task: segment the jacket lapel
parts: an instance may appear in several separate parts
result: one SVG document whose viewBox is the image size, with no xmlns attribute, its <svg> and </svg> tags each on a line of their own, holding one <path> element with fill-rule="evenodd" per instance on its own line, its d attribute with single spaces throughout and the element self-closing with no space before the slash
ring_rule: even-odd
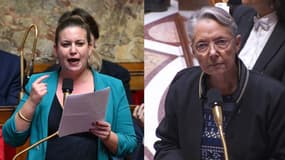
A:
<svg viewBox="0 0 285 160">
<path fill-rule="evenodd" d="M 250 18 L 246 19 L 247 20 L 243 22 L 238 28 L 239 28 L 239 32 L 241 35 L 241 48 L 243 48 L 246 42 L 248 37 L 249 37 L 251 30 L 253 26 L 253 17 L 248 17 Z"/>
<path fill-rule="evenodd" d="M 280 22 L 278 22 L 268 41 L 263 50 L 254 67 L 254 69 L 258 71 L 262 71 L 275 55 L 277 55 L 280 48 L 285 42 L 285 36 L 281 36 L 281 35 L 285 35 L 285 30 L 283 26 L 282 26 Z M 285 53 L 281 53 L 279 54 L 283 54 Z"/>
</svg>

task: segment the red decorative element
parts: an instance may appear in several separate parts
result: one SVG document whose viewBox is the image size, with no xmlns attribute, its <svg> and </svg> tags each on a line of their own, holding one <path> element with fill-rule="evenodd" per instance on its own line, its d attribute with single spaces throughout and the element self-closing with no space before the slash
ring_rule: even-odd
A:
<svg viewBox="0 0 285 160">
<path fill-rule="evenodd" d="M 15 148 L 12 147 L 4 143 L 4 140 L 2 136 L 2 127 L 0 127 L 0 160 L 11 160 L 16 153 L 16 152 Z"/>
<path fill-rule="evenodd" d="M 0 127 L 0 160 L 4 160 L 5 155 L 4 148 L 4 141 L 2 135 L 2 127 Z"/>
<path fill-rule="evenodd" d="M 142 90 L 138 90 L 140 91 L 134 91 L 132 94 L 132 104 L 136 105 L 140 105 L 140 104 L 144 103 L 144 91 Z"/>
</svg>

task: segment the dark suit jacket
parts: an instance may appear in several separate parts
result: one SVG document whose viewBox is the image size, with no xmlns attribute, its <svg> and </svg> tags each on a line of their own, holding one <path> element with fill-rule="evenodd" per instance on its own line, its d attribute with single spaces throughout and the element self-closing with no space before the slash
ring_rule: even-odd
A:
<svg viewBox="0 0 285 160">
<path fill-rule="evenodd" d="M 0 106 L 14 105 L 18 104 L 18 101 L 20 89 L 20 58 L 17 56 L 0 50 L 0 62 L 1 66 L 0 77 Z"/>
<path fill-rule="evenodd" d="M 273 31 L 271 36 L 269 38 L 267 43 L 264 48 L 255 65 L 253 69 L 257 71 L 261 72 L 282 82 L 284 85 L 285 83 L 285 24 L 279 21 Z M 242 48 L 245 44 L 247 39 L 248 38 L 254 23 L 253 21 L 253 17 L 257 14 L 255 10 L 251 8 L 241 5 L 237 7 L 233 14 L 233 16 L 238 26 L 239 33 L 241 34 L 241 42 Z"/>
<path fill-rule="evenodd" d="M 129 85 L 130 79 L 130 74 L 128 70 L 121 66 L 115 63 L 105 60 L 103 60 L 102 63 L 102 68 L 100 72 L 101 73 L 106 74 L 119 79 L 122 81 L 125 89 L 128 100 L 130 104 L 132 103 L 131 101 L 130 84 Z"/>
</svg>

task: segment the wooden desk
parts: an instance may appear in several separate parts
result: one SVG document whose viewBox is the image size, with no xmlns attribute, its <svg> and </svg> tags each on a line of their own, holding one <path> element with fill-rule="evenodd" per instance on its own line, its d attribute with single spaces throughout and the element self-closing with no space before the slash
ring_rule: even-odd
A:
<svg viewBox="0 0 285 160">
<path fill-rule="evenodd" d="M 0 126 L 2 126 L 6 121 L 13 113 L 15 109 L 15 106 L 0 106 Z"/>
<path fill-rule="evenodd" d="M 129 72 L 131 77 L 130 82 L 130 89 L 131 91 L 144 90 L 144 63 L 142 62 L 137 62 L 133 63 L 134 62 L 130 63 L 117 63 L 127 69 Z"/>
</svg>

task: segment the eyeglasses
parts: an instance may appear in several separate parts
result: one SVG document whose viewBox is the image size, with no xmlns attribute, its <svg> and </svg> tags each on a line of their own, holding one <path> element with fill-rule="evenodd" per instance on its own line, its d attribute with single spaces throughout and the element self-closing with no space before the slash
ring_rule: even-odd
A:
<svg viewBox="0 0 285 160">
<path fill-rule="evenodd" d="M 219 38 L 213 41 L 214 47 L 217 50 L 221 50 L 219 51 L 227 49 L 229 46 L 229 45 L 233 39 L 234 38 L 230 39 L 223 38 Z M 209 50 L 210 46 L 210 41 L 201 41 L 194 44 L 193 43 L 194 48 L 197 52 L 202 53 L 207 52 Z"/>
</svg>

